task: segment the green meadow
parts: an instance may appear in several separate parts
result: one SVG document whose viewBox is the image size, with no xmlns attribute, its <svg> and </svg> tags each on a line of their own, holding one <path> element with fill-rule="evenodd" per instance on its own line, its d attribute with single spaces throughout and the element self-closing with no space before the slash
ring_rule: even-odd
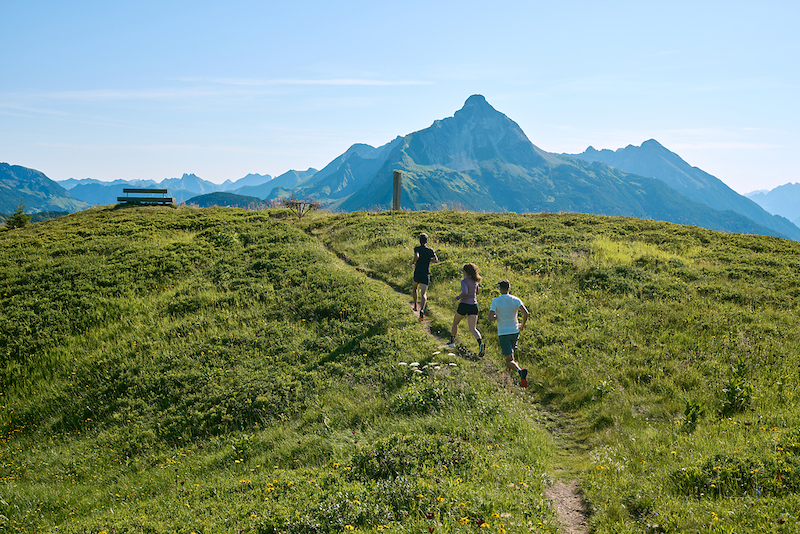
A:
<svg viewBox="0 0 800 534">
<path fill-rule="evenodd" d="M 800 417 L 796 406 L 800 376 L 800 242 L 724 233 L 654 221 L 574 214 L 481 214 L 462 212 L 311 213 L 299 220 L 291 211 L 118 206 L 97 208 L 0 233 L 0 532 L 127 533 L 291 533 L 370 532 L 556 533 L 564 531 L 545 492 L 554 482 L 577 480 L 588 506 L 592 533 L 721 532 L 800 532 Z M 485 315 L 503 277 L 532 312 L 516 355 L 529 372 L 527 390 L 506 376 L 495 329 Z M 479 325 L 489 348 L 482 359 L 464 324 L 454 350 L 446 348 L 463 263 L 476 262 L 483 277 Z M 433 265 L 428 321 L 422 326 L 409 309 L 413 249 L 424 230 L 442 262 Z"/>
</svg>

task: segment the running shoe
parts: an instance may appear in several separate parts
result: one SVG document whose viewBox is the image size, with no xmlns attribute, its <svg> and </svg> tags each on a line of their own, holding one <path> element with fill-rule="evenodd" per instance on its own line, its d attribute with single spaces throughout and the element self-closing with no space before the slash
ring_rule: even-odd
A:
<svg viewBox="0 0 800 534">
<path fill-rule="evenodd" d="M 482 357 L 484 355 L 485 349 L 485 345 L 482 340 L 479 345 L 479 354 L 478 352 L 479 357 Z"/>
<path fill-rule="evenodd" d="M 528 369 L 521 369 L 520 368 L 519 373 L 521 380 L 520 384 L 522 388 L 527 388 L 528 384 L 528 382 L 526 378 L 528 373 Z"/>
</svg>

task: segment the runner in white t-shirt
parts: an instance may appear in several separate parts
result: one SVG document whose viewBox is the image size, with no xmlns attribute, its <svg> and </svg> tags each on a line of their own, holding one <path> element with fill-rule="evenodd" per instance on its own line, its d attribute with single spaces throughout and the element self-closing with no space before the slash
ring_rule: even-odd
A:
<svg viewBox="0 0 800 534">
<path fill-rule="evenodd" d="M 506 365 L 509 376 L 514 369 L 520 376 L 522 387 L 527 387 L 527 369 L 522 369 L 514 359 L 514 353 L 520 333 L 524 328 L 530 314 L 520 298 L 509 294 L 511 284 L 507 279 L 503 279 L 498 284 L 501 295 L 492 300 L 488 317 L 489 321 L 497 320 L 498 338 L 501 349 L 506 359 Z M 522 314 L 522 321 L 518 323 L 518 312 Z"/>
</svg>

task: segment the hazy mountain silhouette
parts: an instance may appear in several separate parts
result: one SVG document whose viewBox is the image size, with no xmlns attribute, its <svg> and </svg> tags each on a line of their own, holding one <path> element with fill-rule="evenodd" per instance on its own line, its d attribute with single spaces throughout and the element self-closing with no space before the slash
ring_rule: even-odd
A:
<svg viewBox="0 0 800 534">
<path fill-rule="evenodd" d="M 598 151 L 591 146 L 583 153 L 568 156 L 590 161 L 602 161 L 625 172 L 660 179 L 678 192 L 691 199 L 708 205 L 718 210 L 732 210 L 745 216 L 757 223 L 768 227 L 796 240 L 800 240 L 800 229 L 791 220 L 799 215 L 796 207 L 793 218 L 781 212 L 766 209 L 752 199 L 738 194 L 720 180 L 696 167 L 692 167 L 677 155 L 664 147 L 655 140 L 651 139 L 642 143 L 641 147 L 630 145 L 623 149 Z M 774 214 L 785 215 L 776 217 Z"/>
<path fill-rule="evenodd" d="M 229 179 L 222 183 L 219 187 L 221 191 L 233 191 L 248 186 L 257 186 L 266 183 L 273 178 L 269 175 L 264 175 L 251 173 L 239 179 L 234 182 Z"/>
<path fill-rule="evenodd" d="M 70 186 L 70 194 L 76 198 L 93 205 L 104 205 L 116 203 L 117 197 L 123 195 L 123 188 L 165 188 L 169 190 L 169 195 L 178 203 L 184 202 L 194 197 L 205 194 L 228 191 L 235 193 L 250 187 L 261 187 L 262 184 L 271 180 L 271 175 L 250 174 L 234 182 L 228 180 L 222 184 L 217 184 L 200 178 L 194 174 L 185 174 L 180 178 L 171 178 L 156 182 L 152 180 L 116 180 L 112 182 L 103 182 L 93 179 L 85 179 L 79 180 L 71 179 L 61 182 Z"/>
<path fill-rule="evenodd" d="M 312 176 L 318 171 L 310 167 L 307 171 L 301 171 L 291 170 L 265 183 L 258 185 L 245 186 L 235 190 L 234 192 L 241 195 L 258 197 L 264 199 L 271 198 L 271 194 L 274 189 L 290 189 L 296 186 L 308 177 Z"/>
<path fill-rule="evenodd" d="M 793 221 L 796 225 L 800 225 L 800 183 L 788 183 L 767 191 L 759 191 L 746 194 L 747 197 L 761 206 L 767 211 L 773 214 L 785 217 Z"/>
</svg>

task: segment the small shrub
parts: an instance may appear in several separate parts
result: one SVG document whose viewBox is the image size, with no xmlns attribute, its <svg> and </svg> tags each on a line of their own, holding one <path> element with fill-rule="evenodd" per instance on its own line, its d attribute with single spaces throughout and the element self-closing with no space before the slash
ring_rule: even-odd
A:
<svg viewBox="0 0 800 534">
<path fill-rule="evenodd" d="M 437 380 L 433 380 L 418 379 L 412 381 L 405 390 L 396 395 L 391 402 L 390 409 L 394 412 L 401 415 L 420 414 L 427 414 L 441 410 L 447 404 L 448 392 Z"/>
<path fill-rule="evenodd" d="M 18 207 L 15 211 L 6 221 L 6 225 L 8 229 L 22 228 L 26 226 L 31 219 L 31 216 L 26 215 L 24 209 L 24 208 L 21 200 Z"/>
<path fill-rule="evenodd" d="M 733 374 L 730 378 L 725 388 L 723 388 L 724 398 L 721 410 L 723 416 L 729 416 L 742 411 L 750 405 L 754 387 L 747 377 L 748 366 L 744 360 L 740 360 L 733 368 Z"/>
<path fill-rule="evenodd" d="M 704 415 L 704 409 L 702 405 L 695 401 L 687 400 L 684 411 L 684 415 L 683 428 L 686 432 L 691 433 L 696 429 L 698 420 Z"/>
<path fill-rule="evenodd" d="M 386 438 L 380 439 L 367 446 L 362 446 L 353 458 L 352 463 L 359 477 L 364 480 L 379 479 L 393 479 L 403 475 L 413 475 L 425 467 L 444 466 L 461 466 L 470 464 L 472 456 L 464 443 L 456 439 L 437 436 L 394 434 Z"/>
</svg>

